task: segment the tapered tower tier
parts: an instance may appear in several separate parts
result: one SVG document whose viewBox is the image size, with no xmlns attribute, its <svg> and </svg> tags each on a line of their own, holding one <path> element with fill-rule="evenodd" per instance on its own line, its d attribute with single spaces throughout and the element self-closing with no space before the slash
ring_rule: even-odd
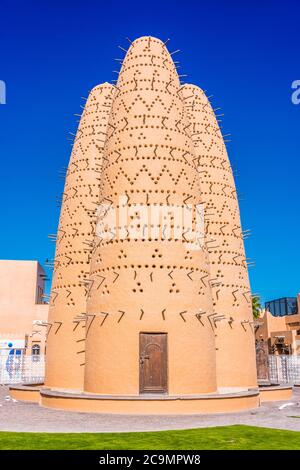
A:
<svg viewBox="0 0 300 470">
<path fill-rule="evenodd" d="M 236 188 L 224 141 L 216 117 L 207 97 L 199 87 L 192 85 L 185 85 L 183 91 L 189 119 L 192 126 L 192 138 L 196 157 L 194 161 L 201 179 L 201 194 L 202 200 L 205 205 L 205 226 L 206 244 L 209 254 L 211 277 L 210 283 L 212 291 L 214 314 L 213 318 L 216 342 L 217 380 L 218 387 L 252 387 L 257 385 L 254 345 L 253 322 L 251 295 L 247 269 L 247 261 L 245 255 Z"/>
<path fill-rule="evenodd" d="M 128 218 L 120 217 L 111 231 L 116 232 L 112 238 L 99 242 L 91 260 L 91 288 L 87 305 L 88 319 L 86 346 L 85 391 L 106 394 L 134 394 L 156 392 L 175 394 L 189 394 L 216 391 L 216 383 L 214 333 L 209 320 L 212 307 L 207 252 L 202 249 L 190 249 L 178 217 L 190 203 L 192 210 L 200 201 L 199 176 L 193 164 L 194 154 L 188 121 L 176 68 L 164 44 L 157 39 L 145 37 L 133 42 L 123 62 L 111 111 L 108 135 L 104 150 L 105 160 L 103 167 L 101 190 L 103 203 L 109 204 L 109 210 L 119 209 L 124 200 Z M 141 234 L 132 235 L 134 223 Z M 171 232 L 165 237 L 165 223 Z M 155 220 L 155 214 L 160 211 L 160 216 Z M 102 214 L 97 222 L 102 223 Z"/>
<path fill-rule="evenodd" d="M 83 383 L 85 356 L 85 322 L 82 314 L 86 312 L 86 297 L 89 287 L 89 274 L 91 253 L 93 249 L 97 207 L 99 203 L 99 178 L 102 166 L 103 148 L 106 136 L 108 120 L 114 89 L 111 84 L 107 83 L 96 87 L 90 93 L 83 112 L 75 139 L 72 153 L 66 176 L 65 186 L 62 199 L 61 212 L 57 237 L 53 280 L 52 284 L 47 343 L 46 385 L 52 387 L 82 389 Z"/>
</svg>

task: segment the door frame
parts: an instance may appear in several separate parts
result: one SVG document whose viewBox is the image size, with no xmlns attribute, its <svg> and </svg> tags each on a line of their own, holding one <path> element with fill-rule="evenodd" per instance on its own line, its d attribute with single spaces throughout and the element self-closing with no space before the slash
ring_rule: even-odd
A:
<svg viewBox="0 0 300 470">
<path fill-rule="evenodd" d="M 139 354 L 138 358 L 139 370 L 139 393 L 143 395 L 146 394 L 160 394 L 164 395 L 168 394 L 169 385 L 168 374 L 168 334 L 167 332 L 159 331 L 140 331 L 139 334 Z M 165 376 L 166 382 L 164 391 L 160 390 L 154 391 L 148 391 L 143 389 L 143 372 L 141 362 L 141 356 L 142 352 L 141 347 L 141 335 L 145 334 L 152 335 L 164 335 L 165 337 Z"/>
</svg>

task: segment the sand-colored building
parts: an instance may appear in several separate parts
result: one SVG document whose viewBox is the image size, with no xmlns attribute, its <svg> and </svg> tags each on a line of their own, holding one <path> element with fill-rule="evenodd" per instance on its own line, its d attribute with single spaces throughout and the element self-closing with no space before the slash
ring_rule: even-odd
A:
<svg viewBox="0 0 300 470">
<path fill-rule="evenodd" d="M 10 260 L 0 260 L 0 350 L 3 354 L 12 348 L 24 351 L 27 354 L 44 354 L 46 329 L 41 324 L 47 322 L 49 305 L 46 303 L 44 295 L 45 273 L 41 265 L 36 261 Z"/>
<path fill-rule="evenodd" d="M 49 405 L 51 393 L 56 389 L 96 394 L 100 397 L 119 397 L 111 408 L 129 409 L 125 397 L 137 398 L 129 406 L 136 412 L 142 406 L 159 410 L 201 407 L 198 400 L 189 403 L 188 397 L 210 394 L 243 393 L 248 401 L 254 403 L 257 398 L 248 391 L 257 385 L 250 291 L 236 191 L 224 141 L 215 114 L 205 93 L 195 85 L 182 85 L 171 55 L 162 41 L 151 37 L 142 37 L 131 44 L 123 60 L 116 86 L 106 83 L 95 87 L 90 94 L 80 121 L 66 178 L 56 246 L 55 265 L 50 308 L 45 385 L 51 392 L 42 392 L 42 403 Z M 201 234 L 197 232 L 197 211 L 201 205 L 204 221 Z M 192 216 L 180 226 L 178 215 L 188 210 Z M 116 221 L 107 227 L 108 218 L 114 216 Z M 153 395 L 160 398 L 149 403 L 147 398 Z M 182 397 L 184 401 L 174 403 L 175 397 Z M 190 236 L 194 231 L 196 235 L 191 243 Z M 154 219 L 158 209 L 162 212 Z"/>
<path fill-rule="evenodd" d="M 287 354 L 300 355 L 300 294 L 297 295 L 297 313 L 283 316 L 273 316 L 271 312 L 267 310 L 262 310 L 260 317 L 256 322 L 255 331 L 255 336 L 256 342 L 265 342 L 267 345 L 269 354 Z"/>
</svg>

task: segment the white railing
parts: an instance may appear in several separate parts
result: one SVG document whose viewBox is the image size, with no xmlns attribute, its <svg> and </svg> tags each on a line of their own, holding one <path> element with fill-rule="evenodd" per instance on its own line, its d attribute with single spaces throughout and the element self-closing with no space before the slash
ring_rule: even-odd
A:
<svg viewBox="0 0 300 470">
<path fill-rule="evenodd" d="M 268 358 L 269 372 L 269 376 L 271 383 L 285 383 L 300 384 L 300 356 L 290 355 L 269 355 Z"/>
<path fill-rule="evenodd" d="M 22 354 L 18 355 L 5 355 L 0 354 L 0 385 L 9 384 L 43 383 L 45 371 L 45 361 L 44 356 L 37 355 L 33 356 L 26 356 Z"/>
</svg>

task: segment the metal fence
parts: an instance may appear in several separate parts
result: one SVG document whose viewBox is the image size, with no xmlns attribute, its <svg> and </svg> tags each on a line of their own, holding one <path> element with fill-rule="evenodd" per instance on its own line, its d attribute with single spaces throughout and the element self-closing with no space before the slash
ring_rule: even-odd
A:
<svg viewBox="0 0 300 470">
<path fill-rule="evenodd" d="M 0 385 L 11 384 L 41 383 L 44 381 L 45 367 L 45 357 L 40 355 L 27 356 L 23 354 L 17 355 L 0 355 Z"/>
<path fill-rule="evenodd" d="M 269 376 L 271 383 L 285 383 L 300 384 L 300 356 L 290 355 L 268 355 Z"/>
</svg>

